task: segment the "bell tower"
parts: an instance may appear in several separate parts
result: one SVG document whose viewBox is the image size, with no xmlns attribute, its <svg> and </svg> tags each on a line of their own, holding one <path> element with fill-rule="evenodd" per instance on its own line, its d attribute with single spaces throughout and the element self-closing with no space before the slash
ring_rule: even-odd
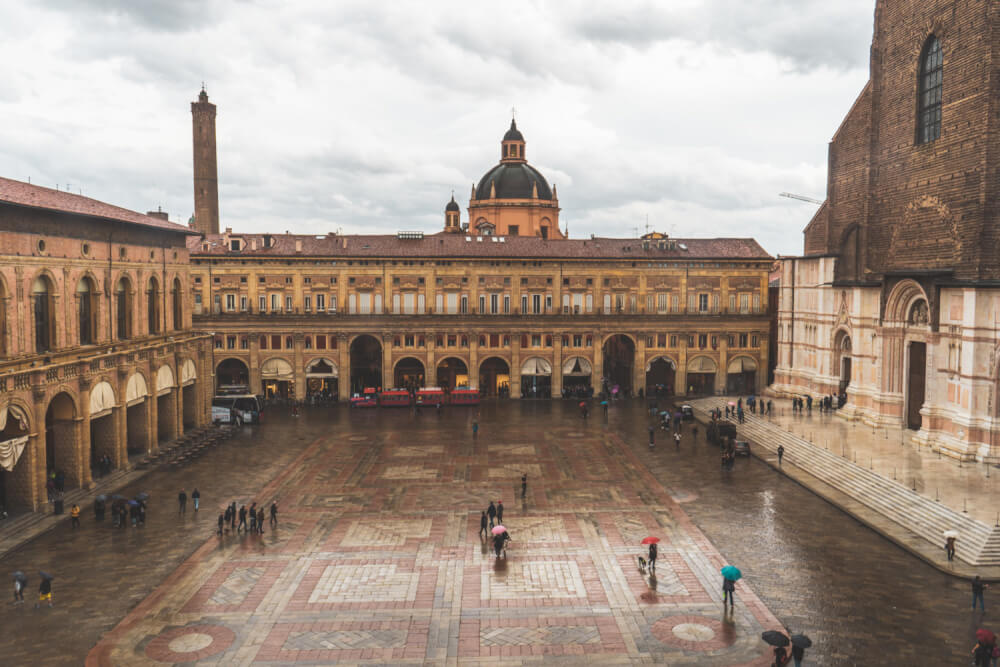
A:
<svg viewBox="0 0 1000 667">
<path fill-rule="evenodd" d="M 203 86 L 197 101 L 191 103 L 193 126 L 194 217 L 192 227 L 203 234 L 218 234 L 220 226 L 218 198 L 218 186 L 215 121 L 216 117 L 216 106 L 208 101 L 208 95 Z"/>
</svg>

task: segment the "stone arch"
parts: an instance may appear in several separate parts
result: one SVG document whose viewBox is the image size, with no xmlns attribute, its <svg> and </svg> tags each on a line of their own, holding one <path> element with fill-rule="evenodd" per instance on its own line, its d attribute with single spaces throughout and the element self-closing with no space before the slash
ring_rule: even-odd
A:
<svg viewBox="0 0 1000 667">
<path fill-rule="evenodd" d="M 162 297 L 162 289 L 159 278 L 153 273 L 146 282 L 146 302 L 147 324 L 147 332 L 151 335 L 160 333 L 163 328 L 163 319 L 161 299 Z"/>
<path fill-rule="evenodd" d="M 172 330 L 178 331 L 184 329 L 184 291 L 183 284 L 179 277 L 175 275 L 171 283 L 171 298 L 170 302 L 171 306 Z"/>
<path fill-rule="evenodd" d="M 45 459 L 45 468 L 49 475 L 56 474 L 55 484 L 56 492 L 78 487 L 82 484 L 81 451 L 77 419 L 80 414 L 77 397 L 68 391 L 63 389 L 58 391 L 50 398 L 45 415 Z"/>
<path fill-rule="evenodd" d="M 186 386 L 194 383 L 197 379 L 197 371 L 195 363 L 192 359 L 186 359 L 181 362 L 180 371 L 180 382 L 181 386 Z"/>
<path fill-rule="evenodd" d="M 106 381 L 100 381 L 91 388 L 90 395 L 89 416 L 93 419 L 108 415 L 116 406 L 116 397 L 114 389 L 110 383 Z"/>
<path fill-rule="evenodd" d="M 49 269 L 42 269 L 31 279 L 30 286 L 33 340 L 35 353 L 42 353 L 50 351 L 56 348 L 56 322 L 58 317 L 55 301 L 58 283 Z"/>
<path fill-rule="evenodd" d="M 436 376 L 436 384 L 441 387 L 450 390 L 460 386 L 469 386 L 470 379 L 469 372 L 469 366 L 465 359 L 458 356 L 446 356 L 437 361 Z"/>
<path fill-rule="evenodd" d="M 383 383 L 383 375 L 382 360 L 384 348 L 378 337 L 371 334 L 358 334 L 350 338 L 348 350 L 349 354 L 350 369 L 349 378 L 351 392 L 357 394 L 369 387 L 380 387 Z"/>
<path fill-rule="evenodd" d="M 135 283 L 129 272 L 123 270 L 117 277 L 114 282 L 115 337 L 120 340 L 125 340 L 133 337 L 134 308 Z"/>
<path fill-rule="evenodd" d="M 480 361 L 477 371 L 479 379 L 479 387 L 481 391 L 490 396 L 509 396 L 511 367 L 509 359 L 501 355 L 491 355 Z"/>
<path fill-rule="evenodd" d="M 226 385 L 248 385 L 250 380 L 250 372 L 248 364 L 243 360 L 236 357 L 226 357 L 218 362 L 215 367 L 215 373 L 217 388 Z"/>
<path fill-rule="evenodd" d="M 637 345 L 637 338 L 635 335 L 627 333 L 611 333 L 613 334 L 608 334 L 603 337 L 601 343 L 602 346 L 606 344 L 611 338 L 618 336 L 623 336 L 627 338 L 631 341 L 634 346 Z"/>
<path fill-rule="evenodd" d="M 886 299 L 884 318 L 886 324 L 892 324 L 896 326 L 906 326 L 913 306 L 917 301 L 922 299 L 925 304 L 929 304 L 928 296 L 922 287 L 915 281 L 911 279 L 905 279 L 896 284 L 892 289 Z"/>
<path fill-rule="evenodd" d="M 31 425 L 32 409 L 16 400 L 11 400 L 0 408 L 0 501 L 8 508 L 34 508 L 36 499 L 32 495 L 30 478 L 33 472 L 31 454 L 22 463 L 21 458 L 31 443 Z"/>
<path fill-rule="evenodd" d="M 163 364 L 157 370 L 155 378 L 156 410 L 157 419 L 156 430 L 160 442 L 169 442 L 178 436 L 178 422 L 176 380 L 174 371 L 169 364 Z"/>
<path fill-rule="evenodd" d="M 423 361 L 413 356 L 404 356 L 395 361 L 392 368 L 393 374 L 393 383 L 395 387 L 404 388 L 419 388 L 426 385 L 426 367 Z"/>
<path fill-rule="evenodd" d="M 168 392 L 176 386 L 174 373 L 169 364 L 163 364 L 157 369 L 156 376 L 156 394 L 161 395 Z"/>
<path fill-rule="evenodd" d="M 631 334 L 621 333 L 613 333 L 604 337 L 601 346 L 603 362 L 602 374 L 605 381 L 600 389 L 606 393 L 614 393 L 616 386 L 621 395 L 629 396 L 638 389 L 632 386 L 638 348 L 636 337 Z"/>
</svg>

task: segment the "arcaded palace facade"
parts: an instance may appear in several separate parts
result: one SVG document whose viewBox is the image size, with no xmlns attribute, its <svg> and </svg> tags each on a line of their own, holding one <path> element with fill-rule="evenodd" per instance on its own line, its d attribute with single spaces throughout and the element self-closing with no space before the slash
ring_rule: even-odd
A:
<svg viewBox="0 0 1000 667">
<path fill-rule="evenodd" d="M 911 429 L 916 439 L 956 458 L 1000 461 L 997 383 L 1000 372 L 1000 222 L 998 215 L 1000 148 L 1000 101 L 995 83 L 1000 62 L 1000 17 L 989 0 L 880 2 L 876 7 L 869 80 L 830 143 L 827 199 L 805 230 L 804 255 L 783 259 L 779 319 L 779 354 L 774 391 L 788 393 L 831 393 L 845 388 L 849 400 L 841 413 L 850 419 Z"/>
<path fill-rule="evenodd" d="M 338 235 L 240 234 L 230 230 L 188 239 L 196 327 L 213 332 L 217 384 L 249 385 L 255 393 L 301 401 L 316 396 L 344 400 L 366 388 L 441 386 L 475 388 L 487 395 L 530 398 L 617 389 L 634 395 L 652 390 L 671 395 L 762 390 L 768 364 L 768 274 L 772 258 L 752 239 L 673 239 L 655 233 L 639 238 L 568 239 L 560 229 L 556 189 L 526 161 L 526 139 L 513 121 L 501 142 L 501 160 L 473 186 L 466 222 L 454 197 L 445 207 L 442 231 L 432 234 L 402 231 L 395 235 Z M 201 150 L 196 119 L 195 172 Z"/>
<path fill-rule="evenodd" d="M 139 214 L 81 196 L 0 178 L 0 501 L 9 509 L 39 509 L 47 500 L 47 477 L 57 473 L 66 490 L 90 485 L 99 460 L 108 457 L 114 470 L 129 467 L 129 458 L 146 454 L 191 428 L 208 423 L 213 371 L 210 337 L 192 330 L 189 256 L 185 242 L 191 230 L 167 221 L 164 213 Z"/>
</svg>

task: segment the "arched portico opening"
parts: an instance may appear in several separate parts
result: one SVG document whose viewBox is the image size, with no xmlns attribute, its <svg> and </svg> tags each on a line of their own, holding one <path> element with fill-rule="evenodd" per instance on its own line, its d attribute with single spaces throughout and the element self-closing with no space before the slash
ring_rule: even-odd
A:
<svg viewBox="0 0 1000 667">
<path fill-rule="evenodd" d="M 307 389 L 307 398 L 312 402 L 334 402 L 338 399 L 339 370 L 337 366 L 332 360 L 323 358 L 313 360 L 308 363 L 305 370 Z"/>
<path fill-rule="evenodd" d="M 157 431 L 159 440 L 162 444 L 177 438 L 177 397 L 175 375 L 170 366 L 164 365 L 158 369 L 156 376 L 157 412 Z"/>
<path fill-rule="evenodd" d="M 96 284 L 92 278 L 85 276 L 78 281 L 76 290 L 78 329 L 78 339 L 80 345 L 92 345 L 97 341 L 98 303 Z"/>
<path fill-rule="evenodd" d="M 115 464 L 118 447 L 118 430 L 115 421 L 114 411 L 117 407 L 117 401 L 113 387 L 106 381 L 97 382 L 91 389 L 89 410 L 90 418 L 90 465 L 93 476 L 101 476 L 111 470 Z M 105 461 L 111 462 L 105 465 Z"/>
<path fill-rule="evenodd" d="M 148 383 L 142 374 L 138 372 L 129 377 L 126 387 L 126 455 L 138 455 L 146 453 L 150 450 L 150 431 L 151 427 L 149 410 L 150 394 Z"/>
<path fill-rule="evenodd" d="M 74 399 L 67 392 L 60 392 L 53 397 L 46 411 L 45 422 L 45 461 L 47 481 L 51 481 L 56 492 L 61 492 L 69 488 L 78 488 L 80 481 L 76 468 L 79 445 L 77 431 L 77 411 Z"/>
<path fill-rule="evenodd" d="M 413 357 L 406 357 L 397 361 L 394 370 L 394 387 L 415 390 L 425 386 L 425 371 L 423 363 L 419 360 Z"/>
<path fill-rule="evenodd" d="M 0 409 L 0 501 L 5 509 L 9 511 L 33 508 L 34 500 L 30 494 L 30 478 L 31 472 L 28 457 L 23 458 L 29 443 L 29 431 L 28 411 L 16 405 L 9 405 Z"/>
<path fill-rule="evenodd" d="M 568 397 L 583 398 L 593 395 L 593 385 L 592 381 L 593 367 L 590 361 L 586 358 L 577 356 L 568 358 L 563 364 L 562 374 L 563 378 L 563 395 Z"/>
<path fill-rule="evenodd" d="M 508 362 L 499 357 L 489 357 L 480 364 L 479 375 L 479 386 L 481 393 L 490 396 L 508 397 L 510 393 L 510 368 Z"/>
<path fill-rule="evenodd" d="M 550 362 L 540 357 L 531 357 L 522 364 L 521 373 L 521 398 L 551 398 L 551 383 L 552 367 Z"/>
<path fill-rule="evenodd" d="M 757 362 L 753 359 L 744 355 L 731 360 L 728 365 L 727 372 L 726 390 L 728 394 L 739 395 L 751 395 L 756 393 Z"/>
<path fill-rule="evenodd" d="M 712 358 L 705 356 L 696 356 L 688 361 L 687 368 L 687 395 L 713 395 L 715 390 L 715 379 L 718 368 L 717 364 Z"/>
<path fill-rule="evenodd" d="M 603 376 L 602 391 L 614 394 L 617 386 L 617 395 L 626 397 L 631 396 L 633 390 L 632 383 L 632 377 L 635 360 L 635 344 L 629 336 L 623 334 L 613 335 L 606 339 L 603 345 Z"/>
<path fill-rule="evenodd" d="M 197 380 L 197 370 L 194 361 L 189 358 L 182 362 L 180 370 L 181 399 L 182 403 L 182 421 L 183 429 L 187 431 L 196 427 L 198 420 Z"/>
<path fill-rule="evenodd" d="M 234 358 L 228 358 L 220 361 L 216 368 L 216 393 L 220 393 L 225 389 L 249 389 L 249 369 L 246 363 L 241 360 Z"/>
<path fill-rule="evenodd" d="M 464 360 L 454 357 L 447 357 L 439 362 L 437 370 L 437 385 L 448 391 L 457 387 L 469 387 L 469 381 L 468 368 Z"/>
<path fill-rule="evenodd" d="M 370 335 L 359 335 L 350 344 L 350 378 L 352 394 L 361 394 L 367 387 L 377 388 L 382 386 L 382 346 L 376 338 Z"/>
<path fill-rule="evenodd" d="M 675 394 L 676 364 L 672 359 L 660 356 L 650 361 L 646 367 L 646 395 L 652 397 L 667 397 Z"/>
<path fill-rule="evenodd" d="M 284 359 L 278 358 L 272 358 L 265 361 L 261 367 L 262 390 L 266 399 L 273 400 L 277 399 L 286 400 L 295 397 L 295 388 L 294 369 L 290 363 Z"/>
</svg>

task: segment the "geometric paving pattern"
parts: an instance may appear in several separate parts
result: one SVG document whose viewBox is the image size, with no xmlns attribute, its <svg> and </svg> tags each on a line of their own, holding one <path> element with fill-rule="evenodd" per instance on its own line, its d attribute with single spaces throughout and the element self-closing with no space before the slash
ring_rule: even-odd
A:
<svg viewBox="0 0 1000 667">
<path fill-rule="evenodd" d="M 643 464 L 644 446 L 634 449 L 594 420 L 546 429 L 515 423 L 481 431 L 474 440 L 465 414 L 455 408 L 436 420 L 397 410 L 348 415 L 360 423 L 334 429 L 307 447 L 290 466 L 252 498 L 259 503 L 278 499 L 282 521 L 263 535 L 213 535 L 91 651 L 92 664 L 133 665 L 192 663 L 222 665 L 414 664 L 517 663 L 556 660 L 565 664 L 768 665 L 768 654 L 759 637 L 762 630 L 781 627 L 744 581 L 738 582 L 735 613 L 721 621 L 721 583 L 718 572 L 725 561 Z M 505 558 L 497 559 L 479 532 L 480 514 L 491 500 L 505 499 L 504 521 L 512 537 Z M 640 541 L 649 534 L 661 538 L 656 575 L 640 571 L 636 558 L 647 553 Z M 528 474 L 528 493 L 521 500 L 520 475 Z M 268 424 L 254 427 L 266 441 Z"/>
</svg>

